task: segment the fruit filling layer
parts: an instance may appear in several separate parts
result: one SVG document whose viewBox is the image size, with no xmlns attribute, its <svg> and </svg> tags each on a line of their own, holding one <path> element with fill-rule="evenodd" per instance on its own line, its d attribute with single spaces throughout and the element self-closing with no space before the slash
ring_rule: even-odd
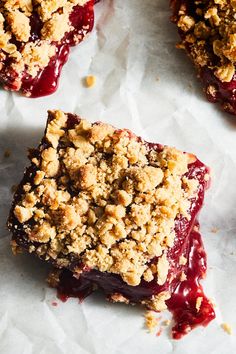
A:
<svg viewBox="0 0 236 354">
<path fill-rule="evenodd" d="M 6 0 L 0 3 L 0 82 L 6 90 L 16 91 L 20 91 L 25 95 L 29 97 L 38 97 L 48 95 L 54 92 L 57 88 L 62 67 L 66 63 L 70 51 L 70 47 L 80 43 L 87 34 L 92 30 L 94 23 L 94 0 L 63 0 L 55 2 L 54 0 L 40 1 L 14 1 Z"/>
<path fill-rule="evenodd" d="M 177 47 L 185 49 L 196 67 L 202 82 L 208 99 L 212 102 L 219 102 L 225 111 L 236 115 L 236 95 L 235 97 L 236 81 L 235 67 L 236 59 L 235 23 L 236 9 L 233 1 L 220 1 L 214 0 L 206 1 L 202 0 L 198 1 L 190 0 L 191 1 L 181 0 L 171 0 L 171 4 L 173 12 L 172 21 L 177 24 L 181 38 L 181 42 Z"/>
<path fill-rule="evenodd" d="M 9 227 L 13 234 L 12 244 L 14 252 L 20 247 L 51 263 L 60 271 L 54 271 L 50 277 L 50 283 L 66 296 L 86 297 L 96 287 L 100 287 L 111 301 L 120 301 L 143 304 L 158 312 L 170 308 L 173 313 L 177 323 L 172 336 L 177 338 L 186 333 L 197 324 L 207 324 L 214 316 L 214 310 L 202 291 L 199 281 L 206 273 L 206 259 L 196 219 L 203 203 L 204 194 L 209 182 L 209 169 L 193 155 L 165 146 L 147 143 L 126 129 L 120 130 L 103 123 L 91 123 L 76 116 L 58 111 L 50 111 L 44 139 L 38 148 L 30 152 L 31 165 L 26 171 L 23 179 L 15 195 L 9 219 Z"/>
</svg>

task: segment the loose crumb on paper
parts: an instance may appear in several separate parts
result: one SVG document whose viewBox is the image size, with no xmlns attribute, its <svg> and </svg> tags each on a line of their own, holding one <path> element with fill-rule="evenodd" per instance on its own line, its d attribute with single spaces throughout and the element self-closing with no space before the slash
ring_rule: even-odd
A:
<svg viewBox="0 0 236 354">
<path fill-rule="evenodd" d="M 223 323 L 222 322 L 221 327 L 227 334 L 232 335 L 232 330 L 231 326 L 227 323 Z"/>
<path fill-rule="evenodd" d="M 172 320 L 164 320 L 162 323 L 162 325 L 166 327 L 170 325 L 171 321 Z"/>
<path fill-rule="evenodd" d="M 220 228 L 214 227 L 211 228 L 211 233 L 215 233 L 214 234 L 218 233 L 219 229 Z"/>
<path fill-rule="evenodd" d="M 85 85 L 87 88 L 91 88 L 91 87 L 95 86 L 96 82 L 96 77 L 92 75 L 88 75 L 90 76 L 86 76 L 84 80 Z"/>
<path fill-rule="evenodd" d="M 145 325 L 149 332 L 152 333 L 156 333 L 154 334 L 158 337 L 162 334 L 164 327 L 166 327 L 170 325 L 171 321 L 169 320 L 165 320 L 161 322 L 162 318 L 161 316 L 157 317 L 155 317 L 155 313 L 152 311 L 147 311 L 145 314 Z"/>
<path fill-rule="evenodd" d="M 148 330 L 152 333 L 154 331 L 155 327 L 157 327 L 159 319 L 155 317 L 155 316 L 153 312 L 151 311 L 147 311 L 145 314 L 145 324 Z"/>
</svg>

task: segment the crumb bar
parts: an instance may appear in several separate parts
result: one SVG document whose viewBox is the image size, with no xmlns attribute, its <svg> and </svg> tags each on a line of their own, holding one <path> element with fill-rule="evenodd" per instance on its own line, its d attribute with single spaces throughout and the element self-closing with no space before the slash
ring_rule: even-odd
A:
<svg viewBox="0 0 236 354">
<path fill-rule="evenodd" d="M 235 23 L 236 9 L 234 1 L 218 0 L 209 0 L 211 1 L 200 0 L 196 1 L 192 0 L 188 1 L 184 0 L 171 0 L 171 4 L 173 12 L 172 20 L 177 26 L 182 41 L 177 46 L 185 50 L 197 69 L 198 74 L 203 84 L 204 90 L 210 102 L 219 102 L 224 110 L 232 114 L 236 114 L 236 100 L 235 96 L 236 82 L 235 67 L 236 59 L 235 52 L 236 44 Z"/>
<path fill-rule="evenodd" d="M 0 3 L 0 82 L 6 90 L 17 91 L 21 91 L 26 97 L 35 97 L 44 96 L 52 93 L 56 90 L 61 70 L 69 55 L 70 47 L 80 43 L 87 34 L 92 30 L 94 22 L 94 0 L 62 0 L 58 1 L 52 0 L 21 0 L 17 1 L 5 0 Z"/>
<path fill-rule="evenodd" d="M 207 324 L 214 316 L 214 311 L 210 301 L 205 297 L 199 281 L 206 273 L 206 255 L 202 244 L 197 217 L 203 203 L 205 190 L 209 183 L 209 169 L 194 156 L 170 147 L 146 142 L 126 129 L 116 129 L 111 125 L 99 122 L 93 124 L 75 115 L 57 111 L 50 111 L 44 136 L 38 148 L 30 150 L 31 165 L 26 169 L 23 179 L 15 194 L 8 225 L 13 235 L 12 242 L 13 252 L 23 249 L 52 264 L 55 268 L 49 278 L 50 284 L 58 289 L 62 296 L 70 296 L 85 297 L 97 287 L 102 289 L 111 302 L 141 303 L 156 311 L 162 311 L 168 307 L 174 314 L 176 325 L 173 330 L 173 335 L 177 338 L 186 333 L 197 324 Z M 186 292 L 187 287 L 193 290 Z M 199 305 L 199 297 L 203 299 Z"/>
</svg>

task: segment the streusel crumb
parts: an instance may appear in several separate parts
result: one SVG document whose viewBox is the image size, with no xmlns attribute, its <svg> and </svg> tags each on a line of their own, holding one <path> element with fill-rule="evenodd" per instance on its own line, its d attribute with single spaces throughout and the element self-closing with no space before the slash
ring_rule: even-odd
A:
<svg viewBox="0 0 236 354">
<path fill-rule="evenodd" d="M 116 303 L 122 303 L 129 304 L 130 301 L 125 297 L 123 295 L 118 293 L 116 293 L 112 294 L 109 298 L 109 301 Z"/>
<path fill-rule="evenodd" d="M 203 0 L 188 2 L 184 0 L 180 2 L 172 1 L 175 12 L 172 18 L 179 28 L 182 40 L 180 47 L 186 49 L 189 55 L 199 70 L 205 66 L 213 70 L 215 76 L 222 82 L 230 82 L 235 74 L 236 54 L 236 44 L 235 23 L 236 9 L 234 1 L 214 0 L 207 1 Z M 209 86 L 208 91 L 214 89 Z"/>
<path fill-rule="evenodd" d="M 164 291 L 154 296 L 149 300 L 145 300 L 141 303 L 147 306 L 148 308 L 153 310 L 159 312 L 163 311 L 167 309 L 166 300 L 170 299 L 171 295 L 169 291 Z"/>
<path fill-rule="evenodd" d="M 157 319 L 152 311 L 147 311 L 145 314 L 145 324 L 147 328 L 149 331 L 150 332 L 154 332 L 154 331 L 158 324 L 158 319 Z"/>
<path fill-rule="evenodd" d="M 90 88 L 94 86 L 96 83 L 96 77 L 94 75 L 90 75 L 85 78 L 85 83 L 86 87 Z"/>
<path fill-rule="evenodd" d="M 227 334 L 232 335 L 232 327 L 227 323 L 222 323 L 221 326 L 222 328 Z"/>
<path fill-rule="evenodd" d="M 203 299 L 203 297 L 197 297 L 196 304 L 196 309 L 198 313 L 200 310 Z"/>
</svg>

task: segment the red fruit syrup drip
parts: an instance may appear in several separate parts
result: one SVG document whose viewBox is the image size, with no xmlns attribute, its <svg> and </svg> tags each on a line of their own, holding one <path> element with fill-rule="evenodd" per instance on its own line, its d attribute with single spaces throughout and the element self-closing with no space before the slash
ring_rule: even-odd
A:
<svg viewBox="0 0 236 354">
<path fill-rule="evenodd" d="M 201 284 L 198 282 L 205 276 L 206 268 L 206 254 L 204 250 L 200 233 L 193 230 L 190 235 L 189 246 L 188 263 L 185 272 L 186 276 L 186 280 L 179 282 L 173 292 L 171 298 L 167 302 L 168 309 L 172 312 L 175 323 L 174 327 L 172 329 L 172 335 L 174 339 L 179 339 L 197 326 L 200 325 L 206 326 L 209 322 L 215 318 L 215 314 L 212 303 L 209 300 L 204 293 Z M 197 298 L 201 299 L 199 309 L 197 306 Z"/>
</svg>

